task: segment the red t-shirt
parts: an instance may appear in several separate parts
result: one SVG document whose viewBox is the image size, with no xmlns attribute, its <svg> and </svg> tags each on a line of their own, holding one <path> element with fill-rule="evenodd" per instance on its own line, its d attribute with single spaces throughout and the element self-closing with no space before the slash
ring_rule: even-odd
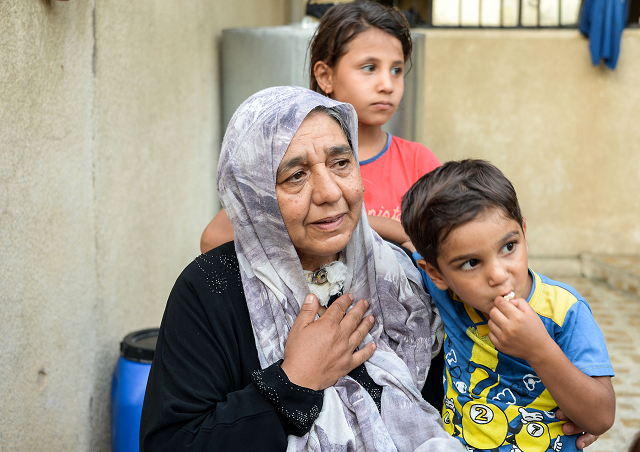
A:
<svg viewBox="0 0 640 452">
<path fill-rule="evenodd" d="M 368 215 L 379 216 L 400 220 L 401 208 L 401 198 L 406 192 L 420 177 L 441 165 L 439 161 L 431 151 L 420 143 L 412 142 L 388 134 L 387 144 L 381 152 L 370 159 L 360 162 L 360 169 L 364 187 L 364 202 Z"/>
</svg>

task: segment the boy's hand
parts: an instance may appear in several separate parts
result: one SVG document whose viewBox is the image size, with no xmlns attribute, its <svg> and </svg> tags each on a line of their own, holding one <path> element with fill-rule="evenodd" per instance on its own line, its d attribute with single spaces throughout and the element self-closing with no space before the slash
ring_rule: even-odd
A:
<svg viewBox="0 0 640 452">
<path fill-rule="evenodd" d="M 612 426 L 615 416 L 615 395 L 609 376 L 588 376 L 572 363 L 548 333 L 537 313 L 522 299 L 506 300 L 502 297 L 497 297 L 494 301 L 494 306 L 489 313 L 489 337 L 497 349 L 504 353 L 527 360 L 534 372 L 542 382 L 559 407 L 579 426 L 595 435 L 601 435 Z M 580 439 L 583 444 L 591 439 L 583 435 Z M 595 411 L 591 409 L 594 405 L 599 408 Z M 562 431 L 566 433 L 566 424 Z"/>
<path fill-rule="evenodd" d="M 538 353 L 544 348 L 541 343 L 551 339 L 538 315 L 523 298 L 506 301 L 501 295 L 494 300 L 494 306 L 489 313 L 490 317 L 488 324 L 490 329 L 489 338 L 497 349 L 502 352 L 518 358 L 527 359 L 534 353 Z"/>
</svg>

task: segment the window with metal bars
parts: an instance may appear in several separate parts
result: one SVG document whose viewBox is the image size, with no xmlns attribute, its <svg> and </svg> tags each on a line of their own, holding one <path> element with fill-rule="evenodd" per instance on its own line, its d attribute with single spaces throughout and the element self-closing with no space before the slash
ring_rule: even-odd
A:
<svg viewBox="0 0 640 452">
<path fill-rule="evenodd" d="M 582 0 L 377 0 L 381 3 L 401 8 L 405 13 L 412 27 L 461 28 L 577 28 L 579 23 Z M 628 0 L 628 27 L 639 27 L 640 5 L 640 0 Z"/>
</svg>

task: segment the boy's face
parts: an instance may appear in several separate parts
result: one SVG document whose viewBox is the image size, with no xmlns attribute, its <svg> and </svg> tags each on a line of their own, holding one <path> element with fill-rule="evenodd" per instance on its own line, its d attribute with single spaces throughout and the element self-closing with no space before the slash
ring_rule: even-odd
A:
<svg viewBox="0 0 640 452">
<path fill-rule="evenodd" d="M 515 292 L 515 298 L 527 298 L 532 288 L 532 279 L 528 271 L 528 245 L 526 239 L 526 224 L 521 225 L 509 218 L 498 208 L 486 210 L 470 221 L 454 228 L 443 242 L 437 259 L 439 271 L 422 259 L 417 263 L 427 273 L 438 288 L 444 290 L 451 289 L 460 299 L 484 314 L 487 319 L 496 297 Z"/>
</svg>

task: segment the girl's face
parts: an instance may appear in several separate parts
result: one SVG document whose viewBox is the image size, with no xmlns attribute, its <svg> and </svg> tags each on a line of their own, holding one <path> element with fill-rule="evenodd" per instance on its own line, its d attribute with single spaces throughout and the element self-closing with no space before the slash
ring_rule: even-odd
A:
<svg viewBox="0 0 640 452">
<path fill-rule="evenodd" d="M 380 126 L 388 122 L 396 110 L 404 92 L 404 58 L 402 45 L 399 39 L 377 28 L 372 27 L 356 36 L 348 45 L 346 52 L 338 61 L 334 67 L 330 68 L 323 62 L 318 62 L 314 71 L 319 85 L 330 97 L 338 101 L 352 104 L 357 112 L 359 123 L 366 125 Z"/>
</svg>

